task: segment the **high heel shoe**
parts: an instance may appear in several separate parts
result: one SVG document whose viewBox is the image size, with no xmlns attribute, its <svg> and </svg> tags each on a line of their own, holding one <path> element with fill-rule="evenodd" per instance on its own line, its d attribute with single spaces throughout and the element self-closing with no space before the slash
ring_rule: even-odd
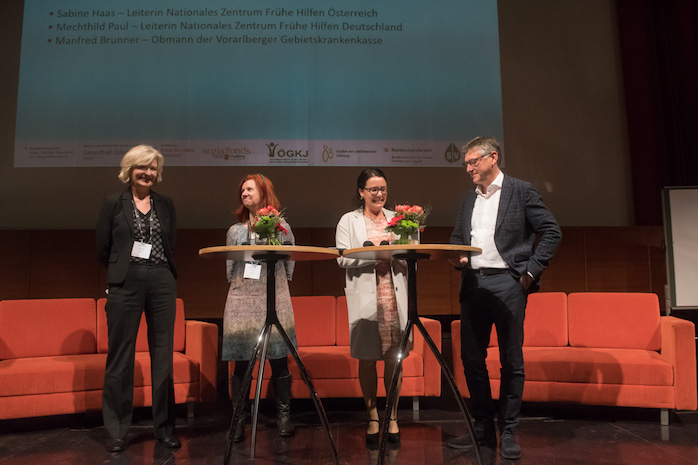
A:
<svg viewBox="0 0 698 465">
<path fill-rule="evenodd" d="M 388 432 L 387 437 L 388 444 L 389 443 L 396 444 L 400 444 L 401 441 L 400 436 L 400 431 L 393 433 Z M 395 418 L 388 420 L 391 422 L 395 421 L 397 425 L 398 420 Z"/>
<path fill-rule="evenodd" d="M 379 420 L 374 419 L 370 419 L 368 423 L 374 422 L 379 423 L 379 428 L 378 432 L 370 434 L 366 432 L 366 444 L 369 445 L 374 445 L 379 443 L 380 433 L 380 424 Z"/>
</svg>

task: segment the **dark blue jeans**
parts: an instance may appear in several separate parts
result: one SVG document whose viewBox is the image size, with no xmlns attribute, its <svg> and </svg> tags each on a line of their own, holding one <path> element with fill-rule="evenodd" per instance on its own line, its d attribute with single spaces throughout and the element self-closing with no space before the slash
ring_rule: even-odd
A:
<svg viewBox="0 0 698 465">
<path fill-rule="evenodd" d="M 527 296 L 518 280 L 509 273 L 486 276 L 475 275 L 472 271 L 465 270 L 463 275 L 461 295 L 461 353 L 467 385 L 471 395 L 472 411 L 478 433 L 494 435 L 494 425 L 495 407 L 492 397 L 488 373 L 485 361 L 492 325 L 496 327 L 497 331 L 501 365 L 501 383 L 499 403 L 498 424 L 500 432 L 517 427 L 525 376 L 522 349 L 524 333 L 523 326 Z"/>
</svg>

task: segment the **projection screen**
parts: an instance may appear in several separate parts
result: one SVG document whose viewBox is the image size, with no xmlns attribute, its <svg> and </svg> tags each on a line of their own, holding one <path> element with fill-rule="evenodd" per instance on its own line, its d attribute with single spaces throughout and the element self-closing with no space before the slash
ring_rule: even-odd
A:
<svg viewBox="0 0 698 465">
<path fill-rule="evenodd" d="M 461 166 L 461 144 L 477 134 L 503 138 L 497 2 L 489 0 L 371 0 L 334 1 L 172 0 L 25 0 L 14 162 L 14 167 L 116 166 L 126 149 L 141 142 L 157 146 L 166 157 L 168 166 Z"/>
</svg>

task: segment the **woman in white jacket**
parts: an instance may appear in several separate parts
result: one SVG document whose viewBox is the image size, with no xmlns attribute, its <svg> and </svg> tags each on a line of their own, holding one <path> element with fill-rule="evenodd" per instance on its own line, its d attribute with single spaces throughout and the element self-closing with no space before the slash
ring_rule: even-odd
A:
<svg viewBox="0 0 698 465">
<path fill-rule="evenodd" d="M 337 263 L 346 270 L 346 294 L 349 318 L 351 356 L 359 360 L 359 379 L 369 417 L 366 439 L 367 444 L 377 444 L 379 439 L 380 421 L 376 404 L 378 379 L 377 370 L 377 360 L 384 360 L 384 384 L 387 393 L 398 358 L 398 351 L 407 317 L 407 291 L 406 268 L 403 262 L 380 260 L 359 260 L 340 257 Z M 375 246 L 390 240 L 391 233 L 384 230 L 395 213 L 384 208 L 387 198 L 387 181 L 383 172 L 378 168 L 363 170 L 357 180 L 357 190 L 356 201 L 358 208 L 343 215 L 336 228 L 336 246 L 340 249 L 363 247 L 369 242 Z M 402 377 L 400 372 L 396 399 L 389 419 L 388 442 L 400 444 L 400 435 L 397 420 L 397 409 Z"/>
</svg>

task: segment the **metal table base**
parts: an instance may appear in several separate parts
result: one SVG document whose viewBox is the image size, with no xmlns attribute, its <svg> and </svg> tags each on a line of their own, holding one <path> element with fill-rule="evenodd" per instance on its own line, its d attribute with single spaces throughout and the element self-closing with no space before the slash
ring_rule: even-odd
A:
<svg viewBox="0 0 698 465">
<path fill-rule="evenodd" d="M 249 388 L 255 363 L 259 360 L 259 365 L 252 417 L 252 428 L 250 458 L 255 458 L 257 418 L 268 343 L 272 326 L 276 328 L 293 357 L 298 367 L 302 377 L 310 392 L 313 402 L 326 434 L 332 454 L 334 464 L 339 465 L 337 451 L 330 433 L 328 420 L 324 409 L 311 379 L 294 346 L 279 321 L 276 311 L 276 263 L 280 260 L 288 260 L 290 256 L 275 252 L 265 252 L 252 255 L 255 260 L 267 262 L 267 309 L 265 322 L 251 359 L 243 379 L 243 386 L 238 394 L 228 437 L 224 459 L 224 465 L 228 465 L 231 454 L 235 426 L 240 415 L 245 398 L 249 395 Z"/>
<path fill-rule="evenodd" d="M 440 352 L 419 319 L 417 308 L 417 292 L 416 261 L 422 259 L 427 259 L 431 256 L 426 253 L 405 252 L 393 255 L 393 259 L 401 259 L 407 262 L 408 271 L 407 275 L 408 281 L 408 320 L 406 324 L 404 334 L 399 347 L 398 360 L 392 378 L 386 402 L 385 419 L 390 418 L 393 406 L 396 400 L 397 386 L 406 348 L 413 327 L 417 327 L 438 362 L 455 397 L 466 422 L 468 429 L 473 440 L 475 454 L 479 465 L 484 465 L 479 445 L 476 437 L 471 415 L 457 387 L 452 373 Z M 384 462 L 389 424 L 388 420 L 383 422 L 380 438 L 380 448 L 377 465 L 382 465 Z"/>
</svg>

